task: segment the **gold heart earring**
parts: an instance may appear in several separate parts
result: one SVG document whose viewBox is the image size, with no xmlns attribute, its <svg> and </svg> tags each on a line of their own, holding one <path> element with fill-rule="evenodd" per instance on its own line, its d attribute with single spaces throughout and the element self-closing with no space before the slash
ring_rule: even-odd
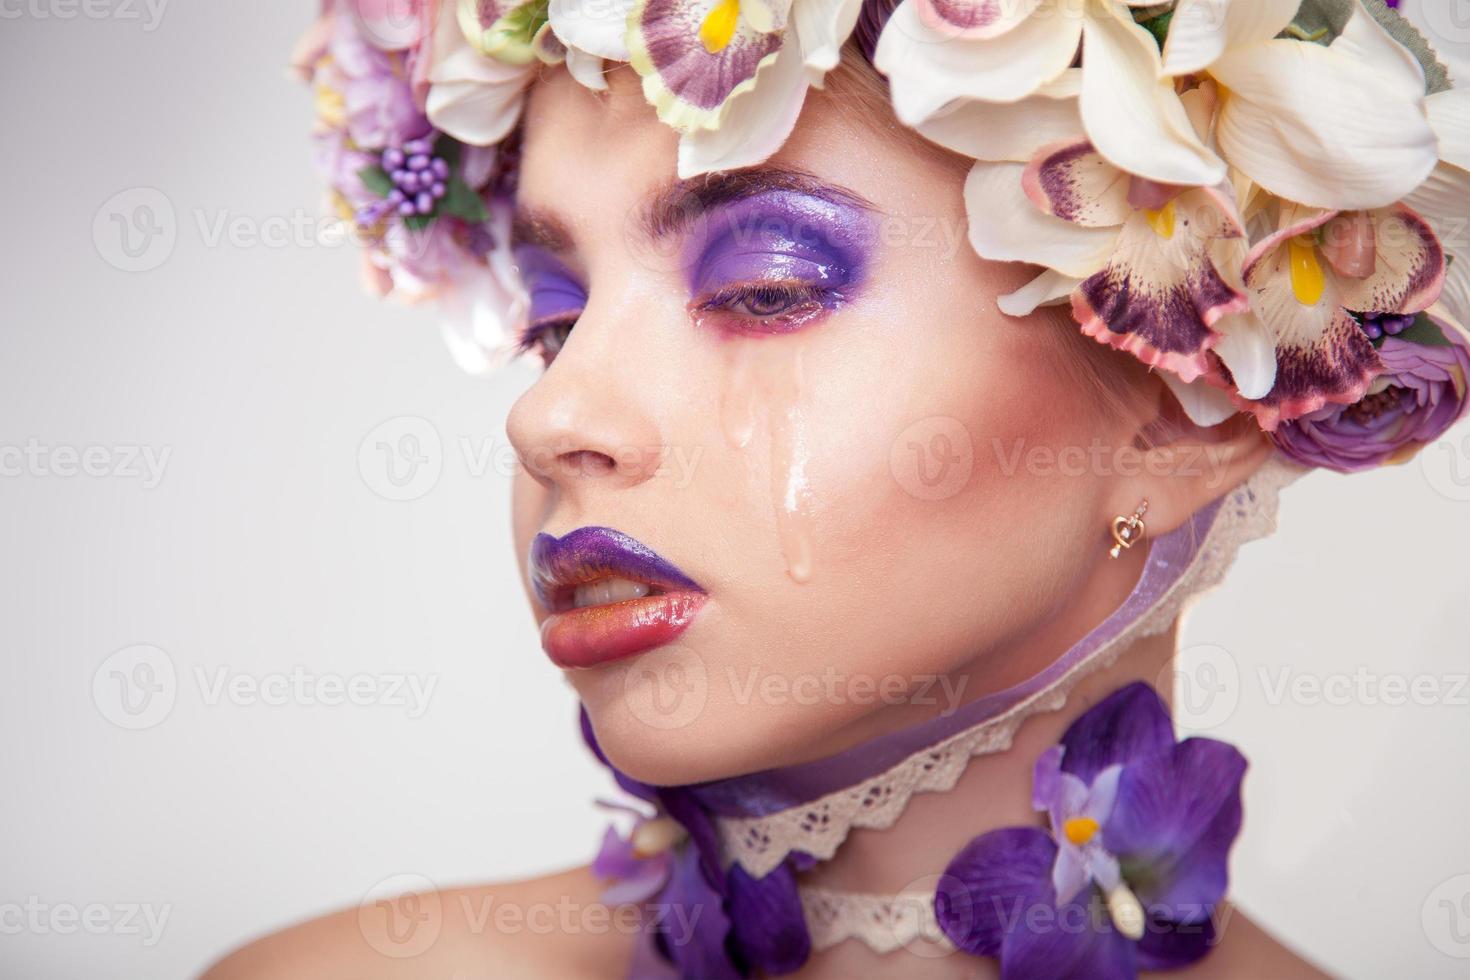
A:
<svg viewBox="0 0 1470 980">
<path fill-rule="evenodd" d="M 1110 530 L 1115 543 L 1109 551 L 1110 557 L 1117 559 L 1123 550 L 1130 548 L 1146 535 L 1146 527 L 1142 517 L 1147 512 L 1148 504 L 1147 499 L 1143 499 L 1133 514 L 1127 517 L 1119 516 L 1112 521 Z"/>
</svg>

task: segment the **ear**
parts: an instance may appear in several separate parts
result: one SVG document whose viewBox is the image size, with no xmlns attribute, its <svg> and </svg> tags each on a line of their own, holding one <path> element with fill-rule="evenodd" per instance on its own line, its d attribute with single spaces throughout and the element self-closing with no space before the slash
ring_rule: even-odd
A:
<svg viewBox="0 0 1470 980">
<path fill-rule="evenodd" d="M 1149 502 L 1145 520 L 1149 535 L 1156 538 L 1182 525 L 1196 511 L 1242 484 L 1276 451 L 1274 445 L 1249 414 L 1238 414 L 1215 426 L 1201 427 L 1188 418 L 1166 385 L 1159 382 L 1154 403 L 1158 411 L 1139 428 L 1133 445 L 1141 451 L 1141 468 L 1136 476 L 1119 482 L 1116 515 L 1129 516 L 1145 498 Z"/>
</svg>

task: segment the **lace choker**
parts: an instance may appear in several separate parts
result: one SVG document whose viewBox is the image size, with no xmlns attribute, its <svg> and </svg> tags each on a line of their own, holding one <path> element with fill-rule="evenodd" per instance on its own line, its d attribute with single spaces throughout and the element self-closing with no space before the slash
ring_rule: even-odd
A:
<svg viewBox="0 0 1470 980">
<path fill-rule="evenodd" d="M 703 928 L 729 933 L 705 945 L 735 952 L 736 973 L 726 973 L 729 961 L 676 961 L 682 975 L 739 976 L 742 960 L 770 974 L 796 968 L 812 952 L 854 938 L 883 953 L 923 936 L 945 940 L 936 926 L 934 895 L 877 896 L 799 886 L 796 874 L 834 856 L 853 828 L 884 829 L 894 825 L 915 793 L 951 790 L 972 757 L 1006 750 L 1025 718 L 1064 707 L 1070 690 L 1086 675 L 1109 666 L 1135 641 L 1167 630 L 1190 599 L 1219 583 L 1241 546 L 1274 530 L 1279 490 L 1306 471 L 1276 455 L 1242 486 L 1197 512 L 1179 528 L 1153 541 L 1140 577 L 1128 598 L 1106 619 L 1044 670 L 1018 686 L 971 701 L 952 713 L 880 737 L 819 761 L 682 787 L 650 787 L 612 769 L 622 787 L 659 809 L 655 818 L 643 818 L 626 840 L 610 829 L 594 871 L 620 883 L 609 889 L 609 900 L 636 901 L 656 895 L 664 905 L 684 903 L 712 881 L 719 901 Z M 650 841 L 669 830 L 669 817 L 693 840 L 685 861 L 664 853 L 668 866 L 649 867 Z M 632 976 L 670 976 L 667 963 L 652 952 L 663 941 L 652 931 L 653 942 L 642 944 Z M 605 762 L 584 713 L 583 732 L 594 752 Z M 773 904 L 788 906 L 784 924 L 770 914 Z M 661 887 L 635 895 L 640 877 Z M 766 958 L 749 950 L 789 950 Z"/>
</svg>

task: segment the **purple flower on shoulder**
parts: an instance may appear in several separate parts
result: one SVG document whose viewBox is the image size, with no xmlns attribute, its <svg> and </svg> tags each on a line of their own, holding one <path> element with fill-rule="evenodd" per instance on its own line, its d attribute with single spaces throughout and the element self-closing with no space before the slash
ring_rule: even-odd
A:
<svg viewBox="0 0 1470 980">
<path fill-rule="evenodd" d="M 1176 743 L 1167 709 L 1152 689 L 1138 682 L 1116 692 L 1075 720 L 1058 745 L 1043 755 L 1036 765 L 1033 804 L 1050 815 L 1050 831 L 1032 827 L 1007 828 L 976 837 L 953 859 L 934 900 L 938 923 L 952 942 L 965 952 L 999 958 L 1005 980 L 1081 977 L 1109 980 L 1134 977 L 1139 970 L 1177 969 L 1206 955 L 1215 937 L 1210 915 L 1224 896 L 1228 882 L 1227 857 L 1241 824 L 1240 786 L 1247 762 L 1231 745 L 1197 737 Z"/>
<path fill-rule="evenodd" d="M 1332 405 L 1281 425 L 1272 436 L 1284 455 L 1301 463 L 1350 473 L 1409 459 L 1425 444 L 1439 438 L 1463 413 L 1467 399 L 1467 381 L 1470 377 L 1470 342 L 1454 327 L 1426 313 L 1407 328 L 1398 319 L 1370 318 L 1364 322 L 1380 331 L 1382 342 L 1377 352 L 1386 369 L 1360 401 L 1348 406 Z"/>
<path fill-rule="evenodd" d="M 631 778 L 613 765 L 599 747 L 585 708 L 579 720 L 584 740 L 597 759 L 610 769 L 621 789 L 656 806 L 660 815 L 643 825 L 652 828 L 656 818 L 682 829 L 677 846 L 670 852 L 666 878 L 659 887 L 646 891 L 657 872 L 637 859 L 638 826 L 625 842 L 610 828 L 593 869 L 603 868 L 611 878 L 619 870 L 637 880 L 632 890 L 646 897 L 624 901 L 645 901 L 677 909 L 674 921 L 688 925 L 685 931 L 670 927 L 667 915 L 656 938 L 659 950 L 686 976 L 723 980 L 756 974 L 777 975 L 793 972 L 808 960 L 811 945 L 794 873 L 815 863 L 809 856 L 796 851 L 763 878 L 750 877 L 738 864 L 723 868 L 714 820 L 689 786 L 653 786 Z M 660 826 L 655 832 L 662 838 L 668 828 Z"/>
<path fill-rule="evenodd" d="M 632 814 L 636 818 L 626 837 L 620 835 L 614 826 L 607 827 L 602 845 L 591 866 L 594 875 L 611 883 L 600 897 L 609 904 L 641 903 L 648 900 L 660 892 L 669 881 L 675 847 L 688 837 L 682 827 L 668 817 L 651 816 L 631 807 L 599 800 L 601 806 Z"/>
</svg>

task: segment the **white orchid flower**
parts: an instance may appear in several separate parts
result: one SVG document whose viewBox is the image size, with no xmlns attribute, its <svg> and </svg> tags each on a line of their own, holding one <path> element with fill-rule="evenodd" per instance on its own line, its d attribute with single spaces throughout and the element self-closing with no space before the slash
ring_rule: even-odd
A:
<svg viewBox="0 0 1470 980">
<path fill-rule="evenodd" d="M 636 0 L 629 19 L 627 42 L 630 62 L 643 79 L 644 91 L 660 119 L 681 132 L 678 159 L 679 177 L 758 164 L 778 150 L 794 127 L 809 88 L 820 85 L 826 72 L 837 66 L 841 48 L 856 24 L 863 0 Z"/>
<path fill-rule="evenodd" d="M 507 59 L 485 55 L 481 46 L 473 44 L 463 28 L 464 19 L 446 5 L 439 11 L 434 28 L 433 60 L 428 73 L 429 88 L 426 100 L 426 114 L 436 128 L 465 143 L 477 146 L 487 146 L 498 142 L 510 133 L 518 120 L 527 87 L 531 80 L 535 57 Z M 497 16 L 497 21 L 513 13 L 517 7 L 507 6 Z M 480 3 L 481 10 L 491 8 L 490 3 Z"/>
<path fill-rule="evenodd" d="M 1215 130 L 1219 149 L 1229 164 L 1278 197 L 1312 207 L 1347 210 L 1385 207 L 1403 199 L 1429 175 L 1437 159 L 1435 138 L 1424 109 L 1425 77 L 1419 62 L 1358 3 L 1339 36 L 1327 45 L 1282 35 L 1290 26 L 1299 6 L 1297 0 L 1178 0 L 1163 51 L 1163 70 L 1174 77 L 1203 72 L 1219 81 L 1222 99 Z"/>
<path fill-rule="evenodd" d="M 1076 84 L 1081 118 L 1086 137 L 1114 165 L 1146 179 L 1181 185 L 1212 186 L 1224 179 L 1225 165 L 1197 136 L 1177 95 L 1174 80 L 1166 74 L 1155 35 L 1134 21 L 1131 8 L 1158 5 L 1114 0 L 902 0 L 879 38 L 874 63 L 889 78 L 895 110 L 902 123 L 917 127 L 969 100 L 1006 106 L 1044 93 L 1072 67 L 1081 45 L 1084 55 Z"/>
<path fill-rule="evenodd" d="M 1451 89 L 1428 96 L 1427 103 L 1429 118 L 1439 141 L 1440 162 L 1424 183 L 1406 198 L 1405 203 L 1425 217 L 1436 230 L 1450 259 L 1441 300 L 1451 317 L 1459 323 L 1470 323 L 1470 250 L 1466 246 L 1466 235 L 1470 228 L 1470 89 Z"/>
</svg>

